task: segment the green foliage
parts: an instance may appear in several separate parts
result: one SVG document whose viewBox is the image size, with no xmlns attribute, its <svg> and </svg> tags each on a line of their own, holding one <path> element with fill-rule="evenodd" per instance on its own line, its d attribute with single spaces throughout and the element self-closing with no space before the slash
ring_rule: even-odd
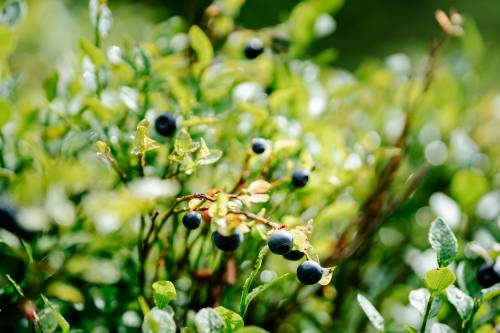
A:
<svg viewBox="0 0 500 333">
<path fill-rule="evenodd" d="M 357 295 L 357 300 L 359 304 L 370 321 L 373 326 L 375 327 L 378 332 L 384 332 L 384 319 L 382 316 L 367 298 L 360 294 Z"/>
<path fill-rule="evenodd" d="M 454 259 L 458 251 L 458 244 L 455 236 L 449 226 L 445 223 L 443 219 L 437 218 L 431 225 L 429 233 L 429 241 L 432 247 L 437 253 L 437 259 L 439 267 L 445 267 L 449 265 Z"/>
<path fill-rule="evenodd" d="M 152 284 L 153 294 L 153 299 L 157 307 L 161 309 L 165 307 L 169 302 L 176 300 L 176 292 L 175 287 L 172 282 L 168 281 L 157 281 Z"/>
</svg>

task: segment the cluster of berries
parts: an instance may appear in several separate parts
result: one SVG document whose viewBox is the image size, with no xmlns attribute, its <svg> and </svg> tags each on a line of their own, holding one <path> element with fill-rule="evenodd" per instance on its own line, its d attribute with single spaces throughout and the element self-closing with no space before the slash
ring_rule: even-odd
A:
<svg viewBox="0 0 500 333">
<path fill-rule="evenodd" d="M 297 250 L 293 250 L 293 236 L 288 231 L 282 230 L 276 230 L 268 237 L 268 246 L 271 252 L 280 255 L 289 260 L 295 261 L 304 258 L 304 253 Z M 300 282 L 310 285 L 319 282 L 323 275 L 323 268 L 317 262 L 310 260 L 306 260 L 297 267 L 297 276 Z M 235 251 L 243 241 L 243 235 L 240 230 L 236 229 L 233 235 L 225 236 L 217 231 L 213 232 L 211 237 L 214 244 L 217 248 L 223 251 Z M 193 230 L 198 228 L 202 222 L 202 218 L 201 214 L 195 211 L 190 211 L 183 216 L 182 223 L 188 229 Z"/>
</svg>

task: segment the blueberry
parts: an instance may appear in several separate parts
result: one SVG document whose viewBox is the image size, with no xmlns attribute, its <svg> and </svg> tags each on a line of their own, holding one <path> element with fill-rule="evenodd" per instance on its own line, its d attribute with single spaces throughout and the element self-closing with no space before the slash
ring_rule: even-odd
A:
<svg viewBox="0 0 500 333">
<path fill-rule="evenodd" d="M 293 239 L 292 235 L 288 232 L 284 230 L 279 230 L 274 232 L 269 236 L 268 241 L 268 246 L 271 251 L 276 254 L 281 255 L 288 253 L 292 250 L 293 244 Z"/>
<path fill-rule="evenodd" d="M 300 282 L 307 285 L 311 285 L 315 284 L 321 280 L 323 274 L 323 270 L 321 266 L 317 262 L 309 260 L 307 260 L 298 266 L 297 271 L 297 277 Z"/>
<path fill-rule="evenodd" d="M 34 234 L 26 230 L 20 226 L 15 216 L 14 212 L 10 207 L 0 206 L 0 227 L 26 240 L 33 238 Z"/>
<path fill-rule="evenodd" d="M 292 182 L 293 186 L 298 187 L 303 187 L 308 183 L 310 174 L 309 171 L 302 169 L 298 169 L 293 172 L 292 177 Z"/>
<path fill-rule="evenodd" d="M 254 59 L 262 53 L 264 48 L 263 49 L 263 44 L 261 40 L 257 38 L 251 38 L 247 43 L 247 44 L 244 51 L 246 58 L 250 59 Z"/>
<path fill-rule="evenodd" d="M 182 221 L 185 227 L 192 230 L 197 229 L 200 225 L 202 220 L 202 216 L 197 212 L 193 211 L 186 213 L 183 217 Z"/>
<path fill-rule="evenodd" d="M 476 276 L 478 281 L 481 286 L 485 288 L 491 287 L 493 285 L 500 282 L 500 269 L 496 268 L 494 264 L 484 263 L 478 268 Z"/>
<path fill-rule="evenodd" d="M 160 135 L 165 136 L 172 136 L 175 132 L 177 128 L 177 122 L 174 116 L 170 113 L 165 112 L 158 116 L 155 121 L 155 126 L 156 130 Z"/>
<path fill-rule="evenodd" d="M 252 149 L 255 154 L 262 154 L 265 150 L 267 145 L 265 140 L 261 138 L 255 138 L 252 142 Z"/>
<path fill-rule="evenodd" d="M 284 258 L 292 261 L 296 261 L 301 259 L 304 255 L 304 253 L 300 251 L 296 250 L 293 250 L 287 253 L 282 255 Z"/>
<path fill-rule="evenodd" d="M 212 232 L 212 240 L 217 248 L 218 248 L 223 251 L 233 251 L 242 243 L 243 239 L 243 235 L 240 230 L 237 229 L 234 234 L 233 234 L 229 236 L 225 236 L 221 234 L 217 231 Z"/>
</svg>

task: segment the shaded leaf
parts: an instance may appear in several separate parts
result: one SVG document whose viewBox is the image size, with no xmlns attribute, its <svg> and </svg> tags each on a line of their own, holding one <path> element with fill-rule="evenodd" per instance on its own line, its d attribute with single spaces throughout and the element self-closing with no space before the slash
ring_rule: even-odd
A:
<svg viewBox="0 0 500 333">
<path fill-rule="evenodd" d="M 12 108 L 11 103 L 1 97 L 0 98 L 0 128 L 6 124 L 8 122 L 9 122 L 12 116 Z"/>
<path fill-rule="evenodd" d="M 20 1 L 15 0 L 17 1 L 11 1 L 7 3 L 4 5 L 0 14 L 0 24 L 5 24 L 11 26 L 15 25 L 21 18 L 23 13 L 23 8 L 20 2 Z"/>
<path fill-rule="evenodd" d="M 261 249 L 253 266 L 252 270 L 246 280 L 245 280 L 240 301 L 240 313 L 243 317 L 247 310 L 248 303 L 247 298 L 252 284 L 262 264 L 263 259 L 269 250 L 267 245 Z"/>
<path fill-rule="evenodd" d="M 474 306 L 474 302 L 472 298 L 461 290 L 453 285 L 450 285 L 446 290 L 448 300 L 456 309 L 462 319 L 464 320 L 468 318 L 472 311 Z"/>
<path fill-rule="evenodd" d="M 6 274 L 6 277 L 7 279 L 12 285 L 17 292 L 17 293 L 23 297 L 25 297 L 21 287 L 19 285 L 9 274 Z"/>
<path fill-rule="evenodd" d="M 482 297 L 482 301 L 485 302 L 499 295 L 500 295 L 500 283 L 498 283 L 488 288 L 480 290 L 483 296 Z"/>
<path fill-rule="evenodd" d="M 455 333 L 455 331 L 447 325 L 439 323 L 434 323 L 431 327 L 430 333 Z"/>
<path fill-rule="evenodd" d="M 68 322 L 66 320 L 54 306 L 49 301 L 42 293 L 40 296 L 45 304 L 50 310 L 53 315 L 56 319 L 63 333 L 65 333 L 69 332 L 70 326 Z"/>
<path fill-rule="evenodd" d="M 379 332 L 383 332 L 384 330 L 384 319 L 382 316 L 367 298 L 360 294 L 357 295 L 357 300 L 366 315 L 372 324 Z"/>
<path fill-rule="evenodd" d="M 194 322 L 198 333 L 220 333 L 224 332 L 224 321 L 220 315 L 212 308 L 203 308 L 195 315 Z"/>
<path fill-rule="evenodd" d="M 45 92 L 46 97 L 48 101 L 52 101 L 56 98 L 57 94 L 57 87 L 59 80 L 59 72 L 55 72 L 47 78 L 44 82 L 43 85 Z"/>
<path fill-rule="evenodd" d="M 246 302 L 245 307 L 248 308 L 249 304 L 260 294 L 278 283 L 283 280 L 292 275 L 292 273 L 286 273 L 282 275 L 273 279 L 269 282 L 258 286 L 251 291 L 248 295 L 245 302 Z"/>
<path fill-rule="evenodd" d="M 242 317 L 237 313 L 226 308 L 222 306 L 219 306 L 215 308 L 215 310 L 222 318 L 226 324 L 226 326 L 229 326 L 231 331 L 235 330 L 241 327 L 243 327 L 244 323 Z"/>
</svg>

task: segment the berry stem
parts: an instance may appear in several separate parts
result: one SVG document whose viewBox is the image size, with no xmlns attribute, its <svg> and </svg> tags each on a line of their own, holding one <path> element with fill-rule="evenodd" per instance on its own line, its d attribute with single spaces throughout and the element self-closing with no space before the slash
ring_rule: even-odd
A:
<svg viewBox="0 0 500 333">
<path fill-rule="evenodd" d="M 252 220 L 270 227 L 273 229 L 280 229 L 282 226 L 267 219 L 259 216 L 255 214 L 238 210 L 230 210 L 229 209 L 228 214 L 233 214 L 242 215 Z"/>
<path fill-rule="evenodd" d="M 432 305 L 435 296 L 432 292 L 431 294 L 427 303 L 427 304 L 423 320 L 422 325 L 420 329 L 420 333 L 425 333 L 426 325 L 427 327 L 427 322 L 429 318 Z"/>
</svg>

